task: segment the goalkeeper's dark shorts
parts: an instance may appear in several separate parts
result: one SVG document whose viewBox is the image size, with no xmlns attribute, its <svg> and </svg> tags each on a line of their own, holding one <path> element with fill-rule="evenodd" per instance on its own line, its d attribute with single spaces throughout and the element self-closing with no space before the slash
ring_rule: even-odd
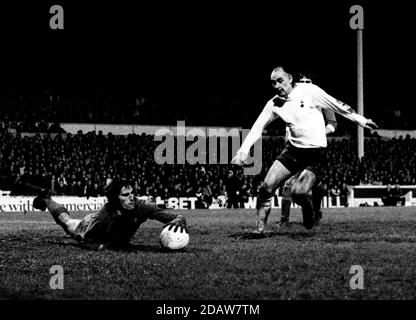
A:
<svg viewBox="0 0 416 320">
<path fill-rule="evenodd" d="M 285 147 L 282 151 L 277 158 L 291 173 L 295 173 L 305 169 L 307 169 L 315 173 L 317 172 L 317 167 L 321 165 L 323 161 L 324 157 L 324 153 L 326 148 L 298 148 L 287 142 Z"/>
</svg>

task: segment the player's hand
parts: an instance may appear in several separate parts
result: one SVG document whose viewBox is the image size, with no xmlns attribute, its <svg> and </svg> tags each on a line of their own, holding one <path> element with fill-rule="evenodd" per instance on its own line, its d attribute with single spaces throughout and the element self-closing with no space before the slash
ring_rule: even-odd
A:
<svg viewBox="0 0 416 320">
<path fill-rule="evenodd" d="M 241 165 L 239 166 L 243 165 L 246 160 L 247 160 L 248 154 L 242 151 L 238 151 L 232 160 L 231 163 L 232 164 Z"/>
<path fill-rule="evenodd" d="M 335 127 L 331 124 L 327 124 L 325 130 L 326 128 L 326 135 L 328 135 L 334 132 L 335 132 Z"/>
<path fill-rule="evenodd" d="M 377 129 L 379 128 L 377 124 L 370 119 L 367 119 L 367 121 L 364 127 L 370 129 Z"/>
<path fill-rule="evenodd" d="M 180 230 L 180 232 L 184 232 L 182 231 L 188 232 L 185 219 L 182 215 L 178 215 L 177 217 L 170 222 L 165 225 L 164 228 L 168 226 L 169 226 L 168 230 L 172 230 L 172 228 L 174 228 L 173 231 L 175 232 L 178 230 Z"/>
</svg>

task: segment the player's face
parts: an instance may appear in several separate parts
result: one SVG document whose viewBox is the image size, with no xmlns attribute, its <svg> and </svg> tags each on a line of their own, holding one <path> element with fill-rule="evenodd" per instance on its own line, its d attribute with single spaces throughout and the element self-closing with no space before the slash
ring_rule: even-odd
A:
<svg viewBox="0 0 416 320">
<path fill-rule="evenodd" d="M 277 91 L 278 95 L 282 97 L 286 97 L 291 91 L 293 89 L 292 84 L 292 76 L 284 71 L 281 67 L 273 71 L 271 77 L 272 85 Z"/>
<path fill-rule="evenodd" d="M 127 210 L 133 210 L 134 208 L 134 200 L 133 189 L 131 186 L 127 186 L 122 188 L 119 195 L 119 199 L 121 204 L 121 207 Z"/>
</svg>

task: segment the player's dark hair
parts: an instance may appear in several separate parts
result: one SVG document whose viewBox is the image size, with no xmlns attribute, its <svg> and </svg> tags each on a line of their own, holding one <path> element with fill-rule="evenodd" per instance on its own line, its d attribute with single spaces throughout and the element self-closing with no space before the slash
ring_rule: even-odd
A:
<svg viewBox="0 0 416 320">
<path fill-rule="evenodd" d="M 295 85 L 295 83 L 299 82 L 302 77 L 303 77 L 303 73 L 300 73 L 299 70 L 288 64 L 286 66 L 286 64 L 284 65 L 277 65 L 273 70 L 273 72 L 278 69 L 282 69 L 285 72 L 291 75 L 293 80 L 293 85 Z"/>
<path fill-rule="evenodd" d="M 104 191 L 109 203 L 115 207 L 119 207 L 120 206 L 120 202 L 119 198 L 120 192 L 123 187 L 132 187 L 131 182 L 128 180 L 123 178 L 121 179 L 114 179 L 106 186 Z"/>
</svg>

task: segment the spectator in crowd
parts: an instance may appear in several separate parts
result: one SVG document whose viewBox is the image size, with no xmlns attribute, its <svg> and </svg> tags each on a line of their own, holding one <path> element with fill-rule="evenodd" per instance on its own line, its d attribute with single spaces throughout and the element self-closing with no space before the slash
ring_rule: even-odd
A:
<svg viewBox="0 0 416 320">
<path fill-rule="evenodd" d="M 94 195 L 94 188 L 92 182 L 92 180 L 88 179 L 87 179 L 85 184 L 84 187 L 84 196 L 88 197 L 86 198 L 93 197 Z"/>
<path fill-rule="evenodd" d="M 198 208 L 202 208 L 207 209 L 212 204 L 213 200 L 213 198 L 212 191 L 207 181 L 202 181 L 198 187 L 196 194 L 197 199 L 196 206 Z"/>
<path fill-rule="evenodd" d="M 85 191 L 84 185 L 83 185 L 81 180 L 77 180 L 75 186 L 75 195 L 79 197 L 81 197 L 86 196 Z"/>
<path fill-rule="evenodd" d="M 336 204 L 337 206 L 337 199 L 340 195 L 340 189 L 337 184 L 332 184 L 334 185 L 330 186 L 330 194 L 331 204 L 335 206 Z"/>
<path fill-rule="evenodd" d="M 348 198 L 351 192 L 348 186 L 344 181 L 341 185 L 340 190 L 339 188 L 340 194 L 340 205 L 346 207 L 350 206 L 349 205 Z"/>
<path fill-rule="evenodd" d="M 77 194 L 76 190 L 77 182 L 75 179 L 71 181 L 69 187 L 68 186 L 68 191 L 67 195 L 73 196 L 77 195 Z"/>
<path fill-rule="evenodd" d="M 386 189 L 383 197 L 381 198 L 384 205 L 385 206 L 392 206 L 394 201 L 392 186 L 389 183 L 386 187 Z M 394 205 L 396 205 L 395 203 Z"/>
<path fill-rule="evenodd" d="M 51 177 L 49 189 L 55 194 L 56 194 L 55 185 L 56 187 L 57 182 L 55 176 L 56 175 L 52 175 Z"/>
<path fill-rule="evenodd" d="M 67 194 L 67 186 L 68 188 L 67 182 L 63 173 L 61 173 L 57 179 L 55 186 L 55 191 L 57 195 L 63 195 Z"/>
<path fill-rule="evenodd" d="M 404 196 L 399 184 L 396 184 L 394 187 L 393 191 L 392 189 L 392 201 L 393 205 L 397 205 L 399 202 L 403 207 L 405 204 L 405 196 Z"/>
<path fill-rule="evenodd" d="M 240 199 L 241 195 L 241 183 L 238 177 L 235 175 L 233 170 L 229 170 L 227 180 L 226 178 L 225 186 L 227 197 L 227 208 L 239 208 Z"/>
<path fill-rule="evenodd" d="M 247 203 L 249 199 L 249 197 L 253 195 L 252 192 L 252 188 L 251 183 L 247 180 L 249 180 L 247 177 L 246 180 L 245 178 L 241 187 L 240 204 L 239 203 L 240 208 L 245 208 L 244 203 Z"/>
</svg>

